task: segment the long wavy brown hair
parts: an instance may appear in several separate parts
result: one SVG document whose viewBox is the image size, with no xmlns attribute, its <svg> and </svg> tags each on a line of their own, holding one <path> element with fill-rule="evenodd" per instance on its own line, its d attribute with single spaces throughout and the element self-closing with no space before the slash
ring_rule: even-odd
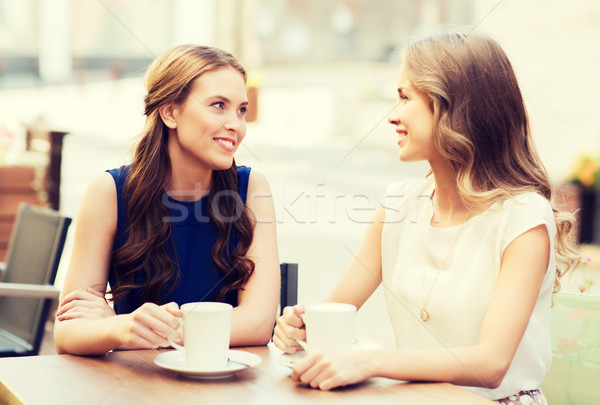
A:
<svg viewBox="0 0 600 405">
<path fill-rule="evenodd" d="M 167 254 L 167 248 L 172 247 L 171 222 L 163 219 L 170 215 L 161 200 L 171 175 L 171 165 L 167 147 L 168 131 L 159 114 L 159 107 L 170 103 L 181 104 L 189 97 L 192 82 L 203 74 L 224 67 L 234 67 L 246 81 L 246 71 L 231 54 L 217 48 L 188 45 L 182 45 L 169 50 L 154 61 L 147 70 L 145 77 L 146 94 L 144 113 L 146 117 L 144 128 L 136 148 L 124 189 L 128 220 L 127 239 L 123 246 L 114 252 L 113 259 L 117 283 L 112 289 L 112 299 L 116 302 L 136 290 L 143 301 L 160 304 L 161 296 L 168 296 L 176 287 L 180 280 L 180 273 L 176 262 Z M 252 241 L 255 222 L 253 214 L 239 197 L 237 168 L 234 160 L 232 167 L 226 170 L 214 170 L 207 202 L 207 214 L 218 230 L 218 238 L 210 253 L 217 268 L 223 275 L 223 286 L 217 295 L 217 300 L 223 301 L 227 293 L 243 288 L 254 270 L 255 265 L 246 255 Z M 230 239 L 235 236 L 236 245 L 230 254 L 229 249 Z M 138 278 L 133 278 L 139 271 L 144 275 L 144 281 L 140 283 Z"/>
<path fill-rule="evenodd" d="M 539 158 L 531 138 L 528 117 L 523 98 L 512 67 L 505 53 L 496 41 L 482 34 L 443 33 L 413 42 L 403 51 L 402 60 L 412 85 L 428 97 L 434 117 L 434 145 L 451 164 L 457 175 L 457 186 L 464 203 L 468 206 L 481 209 L 495 202 L 510 198 L 522 193 L 533 191 L 552 201 L 552 187 L 546 169 Z M 566 239 L 574 224 L 573 214 L 558 211 L 553 205 L 554 216 L 557 230 L 555 242 L 556 271 L 554 293 L 560 289 L 560 277 L 579 263 L 579 258 Z"/>
</svg>

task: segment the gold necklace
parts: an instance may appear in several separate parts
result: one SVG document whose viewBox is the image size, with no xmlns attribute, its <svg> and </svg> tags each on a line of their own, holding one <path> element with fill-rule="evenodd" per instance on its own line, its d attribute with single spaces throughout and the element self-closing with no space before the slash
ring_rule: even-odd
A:
<svg viewBox="0 0 600 405">
<path fill-rule="evenodd" d="M 423 304 L 420 311 L 420 317 L 423 322 L 427 322 L 429 320 L 430 316 L 429 310 L 427 308 L 427 304 L 432 291 L 442 271 L 438 270 L 438 272 L 426 296 L 423 300 Z M 464 226 L 467 221 L 469 214 L 468 209 L 467 212 L 459 230 L 456 237 L 445 258 L 440 267 L 440 268 L 444 268 L 459 238 L 461 233 Z M 426 271 L 425 266 L 425 260 L 423 263 L 422 291 L 422 296 L 424 295 L 425 285 L 425 275 Z M 435 191 L 435 189 L 430 196 L 431 202 L 433 208 L 433 198 Z"/>
</svg>

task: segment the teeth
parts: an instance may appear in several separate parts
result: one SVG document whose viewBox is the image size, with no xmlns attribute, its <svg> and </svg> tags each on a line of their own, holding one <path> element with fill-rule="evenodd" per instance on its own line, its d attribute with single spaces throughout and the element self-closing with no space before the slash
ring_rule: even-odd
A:
<svg viewBox="0 0 600 405">
<path fill-rule="evenodd" d="M 217 139 L 216 141 L 219 143 L 224 145 L 225 146 L 233 147 L 231 146 L 235 145 L 231 141 L 223 139 Z"/>
</svg>

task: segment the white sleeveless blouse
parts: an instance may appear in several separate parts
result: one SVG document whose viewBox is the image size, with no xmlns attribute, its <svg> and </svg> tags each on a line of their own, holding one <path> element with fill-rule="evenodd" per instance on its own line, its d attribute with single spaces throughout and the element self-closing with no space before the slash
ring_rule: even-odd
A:
<svg viewBox="0 0 600 405">
<path fill-rule="evenodd" d="M 381 243 L 383 285 L 387 304 L 398 348 L 415 350 L 448 348 L 472 345 L 477 343 L 482 323 L 497 282 L 503 251 L 512 241 L 525 232 L 541 224 L 546 225 L 551 243 L 549 264 L 529 323 L 509 369 L 500 387 L 493 389 L 465 387 L 491 399 L 503 398 L 523 390 L 537 389 L 551 366 L 550 321 L 550 309 L 555 273 L 554 241 L 556 230 L 552 209 L 548 201 L 538 193 L 525 193 L 516 198 L 492 205 L 487 211 L 471 218 L 463 225 L 441 228 L 430 226 L 433 211 L 430 197 L 434 186 L 432 178 L 393 183 L 388 188 L 384 202 L 386 216 Z M 427 308 L 431 318 L 426 322 L 421 321 L 420 312 L 428 294 Z"/>
</svg>

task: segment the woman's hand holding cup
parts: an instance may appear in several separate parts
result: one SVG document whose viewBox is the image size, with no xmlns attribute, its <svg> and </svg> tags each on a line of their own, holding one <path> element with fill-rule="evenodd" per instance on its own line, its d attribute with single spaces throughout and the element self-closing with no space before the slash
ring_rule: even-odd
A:
<svg viewBox="0 0 600 405">
<path fill-rule="evenodd" d="M 282 315 L 277 319 L 277 323 L 274 332 L 273 341 L 276 346 L 284 352 L 291 354 L 303 348 L 300 342 L 304 343 L 306 338 L 306 334 L 302 317 L 305 311 L 303 305 L 296 305 L 292 307 L 285 307 Z"/>
<path fill-rule="evenodd" d="M 179 342 L 181 340 L 180 331 L 180 321 L 182 313 L 176 303 L 173 302 L 159 306 L 153 303 L 145 303 L 132 313 L 118 316 L 117 336 L 122 348 L 133 349 L 139 349 L 163 347 L 169 347 L 168 337 Z"/>
</svg>

